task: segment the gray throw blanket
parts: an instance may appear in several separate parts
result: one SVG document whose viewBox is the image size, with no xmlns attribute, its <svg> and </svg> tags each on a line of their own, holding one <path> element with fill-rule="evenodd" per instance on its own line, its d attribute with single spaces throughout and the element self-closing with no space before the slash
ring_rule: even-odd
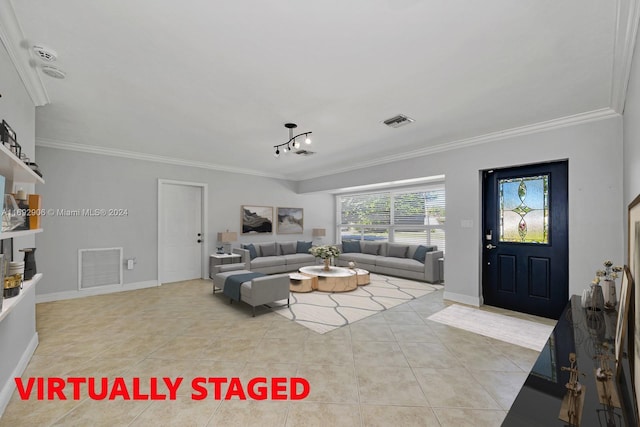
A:
<svg viewBox="0 0 640 427">
<path fill-rule="evenodd" d="M 251 272 L 252 273 L 247 273 L 228 276 L 225 280 L 223 294 L 236 301 L 240 301 L 240 292 L 241 284 L 245 282 L 253 279 L 257 277 L 262 277 L 267 275 L 263 273 Z"/>
</svg>

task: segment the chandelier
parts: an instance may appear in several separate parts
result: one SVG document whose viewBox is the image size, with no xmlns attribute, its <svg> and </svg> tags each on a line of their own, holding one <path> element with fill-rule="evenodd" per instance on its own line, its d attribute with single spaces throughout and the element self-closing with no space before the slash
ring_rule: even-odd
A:
<svg viewBox="0 0 640 427">
<path fill-rule="evenodd" d="M 274 157 L 277 158 L 280 156 L 281 151 L 285 154 L 290 151 L 299 149 L 301 145 L 297 138 L 304 139 L 305 144 L 311 144 L 311 139 L 309 136 L 312 132 L 301 133 L 297 135 L 293 136 L 293 129 L 297 128 L 297 125 L 293 123 L 286 123 L 284 126 L 289 129 L 289 139 L 287 142 L 273 146 L 275 150 Z"/>
</svg>

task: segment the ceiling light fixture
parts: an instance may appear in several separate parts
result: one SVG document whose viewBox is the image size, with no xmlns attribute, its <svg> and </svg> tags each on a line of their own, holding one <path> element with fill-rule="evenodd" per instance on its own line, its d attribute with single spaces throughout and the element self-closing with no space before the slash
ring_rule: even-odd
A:
<svg viewBox="0 0 640 427">
<path fill-rule="evenodd" d="M 300 142 L 296 139 L 299 138 L 304 137 L 304 142 L 307 144 L 311 144 L 311 140 L 309 136 L 312 132 L 301 133 L 297 135 L 293 136 L 293 129 L 297 128 L 297 125 L 293 123 L 286 123 L 284 126 L 289 129 L 289 139 L 287 142 L 273 146 L 275 150 L 274 157 L 278 158 L 280 154 L 280 149 L 282 146 L 282 152 L 287 153 L 288 151 L 297 150 L 300 148 Z"/>
</svg>

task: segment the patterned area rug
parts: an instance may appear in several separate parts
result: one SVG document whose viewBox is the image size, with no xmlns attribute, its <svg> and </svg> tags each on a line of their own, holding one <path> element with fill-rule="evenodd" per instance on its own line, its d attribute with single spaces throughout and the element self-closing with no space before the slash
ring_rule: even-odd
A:
<svg viewBox="0 0 640 427">
<path fill-rule="evenodd" d="M 360 286 L 355 291 L 340 293 L 330 293 L 315 291 L 307 293 L 291 293 L 290 307 L 284 307 L 274 310 L 279 314 L 304 326 L 318 333 L 322 334 L 365 318 L 388 309 L 425 295 L 442 288 L 443 286 L 399 278 L 384 276 L 371 273 L 370 278 L 370 285 Z"/>
<path fill-rule="evenodd" d="M 538 351 L 543 349 L 554 327 L 531 321 L 485 311 L 475 308 L 453 304 L 432 315 L 427 319 L 489 337 Z"/>
</svg>

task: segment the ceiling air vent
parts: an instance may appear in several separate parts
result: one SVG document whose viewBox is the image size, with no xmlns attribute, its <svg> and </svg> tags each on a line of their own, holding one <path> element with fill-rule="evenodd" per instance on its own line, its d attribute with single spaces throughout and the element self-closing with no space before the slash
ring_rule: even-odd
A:
<svg viewBox="0 0 640 427">
<path fill-rule="evenodd" d="M 302 149 L 302 150 L 295 151 L 295 154 L 303 156 L 307 156 L 312 155 L 317 153 L 312 151 Z"/>
<path fill-rule="evenodd" d="M 393 128 L 397 128 L 411 123 L 415 120 L 407 116 L 401 114 L 394 117 L 388 119 L 383 122 L 386 125 Z"/>
</svg>

